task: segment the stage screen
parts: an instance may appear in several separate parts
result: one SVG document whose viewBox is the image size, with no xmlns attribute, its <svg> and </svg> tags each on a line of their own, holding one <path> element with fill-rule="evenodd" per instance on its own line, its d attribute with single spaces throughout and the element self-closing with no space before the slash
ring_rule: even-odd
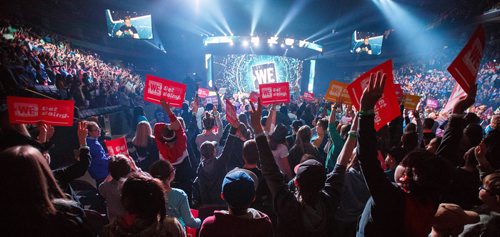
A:
<svg viewBox="0 0 500 237">
<path fill-rule="evenodd" d="M 373 33 L 365 32 L 354 31 L 353 35 L 352 36 L 351 53 L 369 55 L 380 55 L 382 50 L 383 39 L 383 35 L 378 35 Z"/>
<path fill-rule="evenodd" d="M 249 93 L 253 91 L 258 91 L 259 84 L 273 83 L 278 82 L 289 82 L 292 90 L 295 88 L 299 88 L 302 74 L 303 65 L 303 61 L 295 58 L 279 56 L 244 54 L 232 54 L 223 56 L 213 55 L 213 79 L 215 85 L 219 88 L 227 88 L 228 92 L 233 94 L 238 92 Z"/>
<path fill-rule="evenodd" d="M 131 11 L 119 11 L 106 9 L 105 14 L 106 12 L 106 17 L 108 32 L 108 36 L 115 38 L 144 39 L 153 39 L 151 15 L 146 13 L 142 13 Z"/>
</svg>

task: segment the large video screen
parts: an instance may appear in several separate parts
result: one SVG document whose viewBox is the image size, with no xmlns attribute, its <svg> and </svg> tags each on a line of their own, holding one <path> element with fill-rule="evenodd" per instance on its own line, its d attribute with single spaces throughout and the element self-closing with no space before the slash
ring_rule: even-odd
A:
<svg viewBox="0 0 500 237">
<path fill-rule="evenodd" d="M 131 11 L 119 11 L 106 9 L 105 14 L 106 12 L 106 17 L 108 32 L 108 36 L 115 38 L 144 39 L 153 39 L 151 15 L 149 14 Z"/>
<path fill-rule="evenodd" d="M 352 38 L 351 53 L 359 54 L 363 55 L 380 55 L 382 51 L 382 47 L 383 41 L 384 36 L 381 34 L 377 34 L 368 32 L 364 32 L 354 31 Z"/>
<path fill-rule="evenodd" d="M 213 81 L 218 88 L 227 88 L 227 92 L 234 93 L 240 92 L 245 93 L 249 93 L 253 91 L 258 91 L 259 84 L 263 84 L 279 82 L 289 82 L 291 87 L 298 88 L 300 84 L 303 66 L 303 61 L 295 58 L 279 56 L 244 54 L 232 54 L 223 56 L 213 55 Z"/>
</svg>

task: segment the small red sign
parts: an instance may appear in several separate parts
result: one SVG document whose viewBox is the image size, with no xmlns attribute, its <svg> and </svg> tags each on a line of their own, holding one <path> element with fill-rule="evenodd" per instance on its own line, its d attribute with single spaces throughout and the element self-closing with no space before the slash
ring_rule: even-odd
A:
<svg viewBox="0 0 500 237">
<path fill-rule="evenodd" d="M 483 52 L 485 47 L 485 31 L 483 26 L 479 25 L 476 29 L 471 37 L 465 46 L 448 68 L 448 70 L 450 73 L 467 94 L 468 93 L 471 85 L 475 84 L 477 74 L 479 70 L 481 60 L 483 56 Z"/>
<path fill-rule="evenodd" d="M 403 96 L 403 92 L 400 84 L 394 84 L 395 88 L 394 86 L 395 90 L 396 96 L 398 100 L 398 101 L 402 101 L 401 100 Z"/>
<path fill-rule="evenodd" d="M 392 68 L 392 60 L 388 60 L 363 74 L 349 85 L 348 85 L 347 89 L 352 102 L 356 109 L 359 111 L 360 107 L 360 100 L 364 90 L 369 84 L 371 74 L 376 73 L 380 71 L 386 74 L 386 82 L 383 94 L 381 98 L 377 102 L 374 109 L 375 117 L 375 128 L 377 131 L 395 118 L 401 115 L 400 110 L 398 100 L 397 100 L 394 86 Z"/>
<path fill-rule="evenodd" d="M 10 123 L 19 124 L 36 124 L 41 121 L 54 126 L 73 126 L 74 110 L 74 100 L 59 100 L 43 99 L 23 97 L 8 96 L 7 99 L 9 118 Z"/>
<path fill-rule="evenodd" d="M 237 118 L 235 109 L 231 102 L 227 99 L 225 100 L 226 106 L 226 117 L 227 121 L 231 124 L 233 124 L 237 122 Z"/>
<path fill-rule="evenodd" d="M 205 107 L 208 104 L 214 104 L 212 105 L 216 106 L 218 105 L 218 101 L 217 96 L 208 96 L 203 99 L 204 105 Z"/>
<path fill-rule="evenodd" d="M 146 75 L 146 85 L 144 91 L 144 100 L 153 103 L 160 104 L 160 101 L 163 97 L 172 107 L 181 107 L 184 101 L 186 90 L 186 85 L 181 83 L 175 82 L 151 75 Z"/>
<path fill-rule="evenodd" d="M 250 101 L 255 103 L 258 102 L 259 94 L 256 92 L 251 92 L 249 97 Z"/>
<path fill-rule="evenodd" d="M 105 140 L 105 144 L 107 148 L 109 155 L 112 156 L 116 155 L 121 154 L 128 156 L 129 154 L 127 145 L 125 137 L 120 137 L 122 138 L 119 138 L 111 140 Z"/>
<path fill-rule="evenodd" d="M 289 83 L 287 82 L 282 82 L 280 83 L 259 84 L 259 88 L 261 100 L 261 103 L 264 105 L 270 104 L 289 103 L 290 101 L 290 92 Z"/>
<path fill-rule="evenodd" d="M 200 98 L 204 98 L 208 96 L 209 96 L 209 92 L 211 92 L 207 89 L 203 88 L 199 88 L 198 91 L 198 95 Z"/>
<path fill-rule="evenodd" d="M 439 107 L 439 102 L 437 100 L 430 98 L 429 97 L 426 101 L 426 106 L 431 108 L 435 109 Z"/>
<path fill-rule="evenodd" d="M 314 93 L 306 92 L 305 91 L 303 97 L 305 101 L 313 101 L 314 99 Z"/>
</svg>

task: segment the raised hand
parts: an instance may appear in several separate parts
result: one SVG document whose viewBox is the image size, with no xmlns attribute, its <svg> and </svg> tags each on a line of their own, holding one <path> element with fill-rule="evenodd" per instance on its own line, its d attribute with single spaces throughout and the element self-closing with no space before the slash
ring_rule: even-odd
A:
<svg viewBox="0 0 500 237">
<path fill-rule="evenodd" d="M 482 141 L 478 146 L 476 146 L 474 150 L 475 156 L 477 160 L 480 165 L 485 164 L 483 163 L 487 162 L 486 155 L 486 145 Z"/>
<path fill-rule="evenodd" d="M 173 113 L 171 109 L 170 104 L 165 101 L 165 99 L 161 99 L 161 101 L 160 99 L 161 105 L 164 110 L 167 114 L 168 115 L 174 114 Z"/>
<path fill-rule="evenodd" d="M 262 116 L 262 106 L 260 98 L 258 100 L 258 105 L 256 110 L 254 103 L 250 101 L 251 110 L 250 113 L 250 122 L 252 127 L 255 132 L 255 134 L 263 133 L 263 129 L 260 121 Z"/>
<path fill-rule="evenodd" d="M 38 125 L 39 133 L 37 139 L 39 143 L 43 143 L 47 142 L 48 127 L 47 123 L 46 125 L 43 121 L 40 121 Z"/>
<path fill-rule="evenodd" d="M 461 97 L 459 101 L 457 101 L 453 107 L 452 112 L 452 113 L 456 114 L 455 113 L 459 114 L 464 113 L 465 110 L 474 104 L 476 95 L 477 93 L 477 84 L 474 84 L 470 86 L 470 90 L 466 97 L 465 96 Z"/>
<path fill-rule="evenodd" d="M 87 146 L 86 139 L 88 135 L 87 123 L 86 121 L 82 121 L 78 123 L 77 133 L 80 146 Z"/>
<path fill-rule="evenodd" d="M 371 74 L 369 85 L 368 87 L 364 89 L 363 94 L 361 98 L 361 110 L 367 111 L 368 110 L 372 110 L 376 104 L 377 102 L 382 96 L 385 85 L 386 79 L 386 75 L 379 71 L 375 74 Z"/>
<path fill-rule="evenodd" d="M 50 125 L 47 125 L 47 130 L 46 141 L 50 141 L 53 136 L 55 132 L 55 130 L 54 126 Z"/>
</svg>

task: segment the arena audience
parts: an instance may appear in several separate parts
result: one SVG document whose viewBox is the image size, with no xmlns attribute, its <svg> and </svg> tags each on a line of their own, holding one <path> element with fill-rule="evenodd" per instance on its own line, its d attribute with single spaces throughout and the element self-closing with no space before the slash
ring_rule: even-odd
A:
<svg viewBox="0 0 500 237">
<path fill-rule="evenodd" d="M 477 83 L 466 96 L 453 104 L 451 111 L 441 111 L 455 83 L 443 65 L 453 59 L 443 55 L 395 67 L 394 80 L 399 83 L 404 93 L 423 96 L 415 111 L 401 109 L 402 114 L 377 132 L 374 127 L 374 106 L 382 95 L 386 76 L 379 73 L 373 75 L 362 97 L 359 111 L 342 102 L 332 103 L 319 98 L 309 102 L 297 97 L 287 104 L 272 105 L 264 109 L 259 100 L 257 108 L 245 98 L 231 98 L 239 120 L 229 124 L 221 97 L 216 105 L 208 103 L 201 106 L 199 98 L 185 101 L 181 109 L 174 110 L 164 100 L 152 119 L 144 112 L 142 97 L 143 81 L 129 69 L 105 63 L 96 54 L 73 48 L 58 36 L 41 34 L 31 29 L 10 25 L 0 28 L 1 68 L 23 88 L 56 86 L 58 99 L 72 99 L 79 109 L 100 108 L 111 105 L 120 105 L 134 110 L 123 120 L 134 126 L 126 131 L 130 155 L 110 156 L 100 142 L 102 125 L 96 121 L 78 121 L 77 138 L 66 143 L 51 139 L 57 129 L 42 122 L 34 125 L 10 123 L 7 111 L 2 107 L 0 113 L 0 160 L 5 168 L 0 177 L 2 191 L 0 224 L 6 236 L 159 236 L 185 236 L 185 228 L 200 228 L 198 236 L 458 236 L 498 236 L 500 232 L 500 175 L 500 118 L 498 85 L 500 64 L 495 61 L 495 44 L 486 52 L 477 77 Z M 54 150 L 70 143 L 79 145 L 76 161 L 67 159 L 68 166 L 50 171 L 49 164 Z M 95 181 L 100 195 L 104 198 L 107 210 L 93 210 L 86 199 L 96 195 L 97 190 L 87 187 L 80 177 L 88 172 Z M 433 98 L 439 102 L 437 109 L 425 103 Z M 200 218 L 195 218 L 190 211 L 191 206 L 199 210 Z"/>
</svg>

